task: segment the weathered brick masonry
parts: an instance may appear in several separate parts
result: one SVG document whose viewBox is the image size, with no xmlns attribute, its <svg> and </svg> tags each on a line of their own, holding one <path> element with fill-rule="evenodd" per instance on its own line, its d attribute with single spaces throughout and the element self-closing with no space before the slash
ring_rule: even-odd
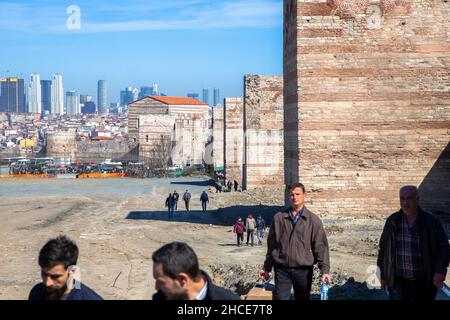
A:
<svg viewBox="0 0 450 320">
<path fill-rule="evenodd" d="M 220 105 L 214 107 L 212 116 L 213 136 L 213 162 L 214 168 L 218 169 L 224 167 L 224 108 Z"/>
<path fill-rule="evenodd" d="M 287 185 L 299 180 L 305 183 L 309 192 L 309 206 L 318 213 L 363 214 L 387 214 L 399 208 L 398 188 L 409 183 L 419 186 L 423 206 L 432 211 L 450 211 L 450 153 L 449 148 L 450 124 L 450 0 L 352 1 L 284 0 L 284 99 L 285 181 Z"/>
<path fill-rule="evenodd" d="M 226 178 L 228 180 L 237 180 L 240 185 L 242 185 L 243 157 L 243 142 L 244 138 L 243 125 L 243 97 L 239 97 L 235 98 L 224 98 L 224 157 L 224 163 Z"/>
<path fill-rule="evenodd" d="M 257 187 L 279 187 L 284 185 L 283 119 L 283 77 L 274 76 L 246 75 L 244 79 L 244 131 L 245 135 L 244 146 L 243 183 L 243 188 L 250 189 Z"/>
</svg>

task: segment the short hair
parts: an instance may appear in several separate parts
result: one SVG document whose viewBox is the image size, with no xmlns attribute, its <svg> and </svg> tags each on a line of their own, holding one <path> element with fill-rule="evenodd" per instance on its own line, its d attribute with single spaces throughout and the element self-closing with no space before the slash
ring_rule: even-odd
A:
<svg viewBox="0 0 450 320">
<path fill-rule="evenodd" d="M 403 190 L 410 189 L 408 190 L 413 190 L 418 196 L 418 188 L 414 185 L 405 185 L 400 188 L 400 193 Z"/>
<path fill-rule="evenodd" d="M 78 257 L 79 251 L 77 246 L 74 242 L 64 235 L 61 235 L 56 238 L 49 240 L 41 249 L 39 253 L 39 264 L 41 268 L 45 268 L 52 267 L 59 264 L 63 264 L 66 269 L 72 265 L 76 265 Z"/>
<path fill-rule="evenodd" d="M 298 188 L 302 189 L 303 193 L 305 193 L 305 188 L 303 184 L 301 183 L 295 183 L 289 186 L 288 187 L 288 192 L 292 191 L 293 189 Z"/>
<path fill-rule="evenodd" d="M 174 279 L 181 273 L 186 273 L 193 279 L 197 279 L 200 275 L 199 265 L 197 256 L 192 248 L 184 242 L 173 242 L 163 246 L 152 254 L 152 259 L 154 263 L 161 263 L 164 273 L 171 278 Z"/>
</svg>

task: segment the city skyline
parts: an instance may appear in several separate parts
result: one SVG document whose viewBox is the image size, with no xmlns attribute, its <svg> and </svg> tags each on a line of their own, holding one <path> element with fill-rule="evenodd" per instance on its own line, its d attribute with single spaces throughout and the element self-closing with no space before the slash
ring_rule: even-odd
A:
<svg viewBox="0 0 450 320">
<path fill-rule="evenodd" d="M 8 58 L 0 62 L 0 77 L 20 77 L 28 80 L 31 74 L 40 74 L 42 80 L 50 80 L 55 72 L 64 75 L 64 87 L 97 97 L 97 81 L 102 78 L 108 81 L 108 102 L 120 102 L 120 90 L 129 86 L 138 88 L 158 83 L 163 93 L 176 96 L 185 96 L 187 92 L 196 91 L 202 88 L 220 88 L 221 96 L 242 96 L 242 79 L 245 74 L 282 75 L 282 0 L 218 1 L 153 1 L 149 3 L 144 1 L 120 2 L 112 4 L 102 1 L 91 3 L 83 0 L 76 3 L 80 10 L 80 30 L 67 30 L 66 23 L 69 17 L 67 5 L 45 1 L 20 1 L 0 4 L 0 30 L 3 34 L 0 55 Z"/>
</svg>

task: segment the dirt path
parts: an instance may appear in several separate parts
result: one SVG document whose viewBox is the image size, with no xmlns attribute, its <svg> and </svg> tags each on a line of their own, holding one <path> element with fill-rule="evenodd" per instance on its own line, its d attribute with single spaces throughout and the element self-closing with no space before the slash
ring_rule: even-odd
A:
<svg viewBox="0 0 450 320">
<path fill-rule="evenodd" d="M 213 212 L 203 213 L 198 198 L 201 191 L 208 188 L 202 178 L 196 178 L 194 182 L 187 180 L 177 181 L 176 187 L 179 193 L 189 187 L 193 194 L 190 213 L 180 210 L 170 222 L 163 204 L 168 193 L 173 191 L 174 185 L 162 183 L 156 193 L 150 182 L 122 180 L 113 193 L 105 193 L 92 181 L 92 192 L 62 188 L 50 196 L 45 191 L 45 181 L 40 183 L 40 194 L 14 196 L 5 192 L 0 193 L 0 273 L 0 299 L 26 299 L 31 287 L 40 281 L 40 270 L 37 263 L 38 251 L 47 240 L 60 234 L 66 234 L 78 243 L 80 250 L 81 280 L 94 289 L 106 299 L 150 299 L 154 291 L 151 257 L 152 252 L 163 244 L 173 241 L 185 241 L 193 247 L 199 256 L 201 267 L 210 272 L 218 283 L 244 294 L 256 280 L 256 270 L 264 260 L 266 246 L 236 247 L 231 225 L 238 215 L 263 213 L 267 221 L 282 203 L 282 194 L 280 190 L 266 194 L 260 192 L 251 193 L 210 194 L 210 208 Z M 375 293 L 367 291 L 361 283 L 367 279 L 367 267 L 375 262 L 378 239 L 384 219 L 322 216 L 330 242 L 332 268 L 337 274 L 337 286 L 345 286 L 350 276 L 360 285 L 356 290 L 354 286 L 344 292 L 355 292 L 359 290 L 372 299 Z M 20 189 L 22 182 L 11 182 L 10 188 Z M 49 183 L 49 188 L 57 190 L 58 186 Z M 129 190 L 135 188 L 134 192 L 123 192 L 121 188 Z M 377 298 L 382 298 L 382 293 L 378 292 Z M 180 202 L 179 209 L 185 209 Z"/>
</svg>

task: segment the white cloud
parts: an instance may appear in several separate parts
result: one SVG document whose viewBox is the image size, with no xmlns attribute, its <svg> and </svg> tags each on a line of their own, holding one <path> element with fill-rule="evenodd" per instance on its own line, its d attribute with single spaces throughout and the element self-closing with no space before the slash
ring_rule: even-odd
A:
<svg viewBox="0 0 450 320">
<path fill-rule="evenodd" d="M 21 32 L 55 33 L 68 32 L 90 33 L 159 30 L 205 29 L 218 28 L 273 27 L 282 25 L 282 0 L 230 0 L 226 1 L 210 0 L 187 0 L 183 1 L 138 1 L 121 5 L 115 4 L 102 4 L 98 5 L 94 3 L 80 4 L 81 12 L 81 30 L 75 31 L 66 30 L 65 23 L 68 17 L 63 6 L 59 8 L 5 3 L 0 5 L 0 30 L 13 30 Z"/>
</svg>

